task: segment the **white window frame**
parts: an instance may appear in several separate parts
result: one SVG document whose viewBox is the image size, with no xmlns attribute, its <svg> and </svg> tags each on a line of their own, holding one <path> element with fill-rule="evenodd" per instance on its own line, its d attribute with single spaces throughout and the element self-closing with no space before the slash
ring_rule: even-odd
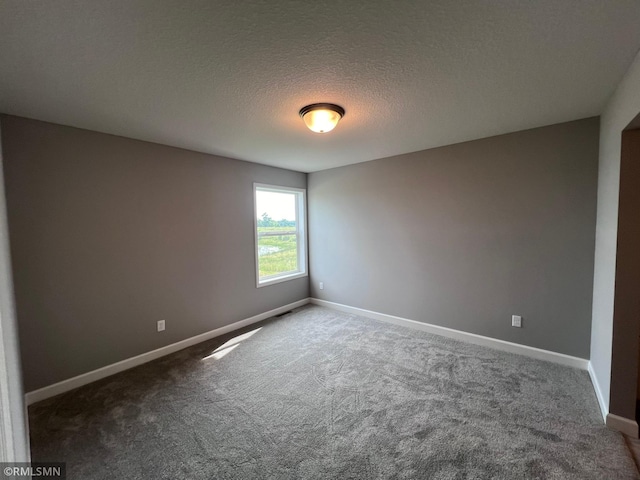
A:
<svg viewBox="0 0 640 480">
<path fill-rule="evenodd" d="M 297 188 L 258 183 L 254 183 L 253 187 L 254 205 L 254 234 L 255 242 L 254 247 L 255 259 L 256 287 L 258 288 L 308 276 L 307 234 L 306 211 L 306 190 Z M 296 223 L 298 270 L 296 271 L 273 275 L 260 279 L 258 247 L 259 245 L 258 238 L 257 197 L 256 193 L 258 190 L 265 191 L 270 191 L 278 193 L 291 193 L 296 194 Z"/>
</svg>

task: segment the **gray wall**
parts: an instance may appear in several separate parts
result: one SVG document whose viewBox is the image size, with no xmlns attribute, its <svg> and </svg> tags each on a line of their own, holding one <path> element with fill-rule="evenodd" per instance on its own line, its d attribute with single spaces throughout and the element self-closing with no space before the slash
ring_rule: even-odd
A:
<svg viewBox="0 0 640 480">
<path fill-rule="evenodd" d="M 591 354 L 590 359 L 597 389 L 599 390 L 605 412 L 609 411 L 610 398 L 617 395 L 611 383 L 613 336 L 613 319 L 617 238 L 618 206 L 620 173 L 621 139 L 622 132 L 640 111 L 640 52 L 620 83 L 601 116 L 599 156 L 598 191 L 595 263 L 594 273 Z"/>
<path fill-rule="evenodd" d="M 255 284 L 252 182 L 306 188 L 305 174 L 72 128 L 4 115 L 1 119 L 12 258 L 25 389 L 29 391 L 308 297 L 307 277 L 258 289 Z M 166 319 L 167 331 L 156 333 L 156 320 Z"/>
<path fill-rule="evenodd" d="M 588 359 L 589 353 L 595 224 L 599 121 L 592 118 L 314 173 L 308 177 L 311 291 L 313 297 L 572 355 Z M 510 327 L 511 314 L 523 315 L 523 329 Z M 324 282 L 325 290 L 317 288 L 320 281 Z"/>
</svg>

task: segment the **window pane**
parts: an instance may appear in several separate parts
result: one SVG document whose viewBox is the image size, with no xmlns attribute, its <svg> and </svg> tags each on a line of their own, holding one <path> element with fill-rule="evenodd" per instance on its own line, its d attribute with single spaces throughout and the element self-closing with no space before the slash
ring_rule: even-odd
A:
<svg viewBox="0 0 640 480">
<path fill-rule="evenodd" d="M 258 266 L 260 279 L 273 276 L 299 271 L 298 258 L 298 242 L 297 219 L 296 215 L 297 197 L 296 193 L 278 192 L 256 189 L 256 198 L 257 231 L 258 237 Z"/>
<path fill-rule="evenodd" d="M 296 230 L 296 193 L 270 192 L 272 191 L 256 190 L 256 210 L 258 222 L 258 227 L 290 227 L 290 230 Z"/>
<path fill-rule="evenodd" d="M 290 272 L 298 271 L 298 243 L 297 234 L 288 234 L 280 235 L 271 228 L 258 227 L 258 252 L 259 278 Z M 268 230 L 269 234 L 265 235 L 263 230 Z"/>
</svg>

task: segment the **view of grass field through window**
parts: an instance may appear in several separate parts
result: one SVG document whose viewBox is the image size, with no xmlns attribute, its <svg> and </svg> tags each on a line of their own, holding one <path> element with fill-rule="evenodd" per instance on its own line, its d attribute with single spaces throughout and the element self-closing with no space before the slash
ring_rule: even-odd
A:
<svg viewBox="0 0 640 480">
<path fill-rule="evenodd" d="M 298 258 L 298 234 L 296 214 L 296 193 L 289 193 L 258 190 L 256 192 L 256 202 L 258 250 L 258 266 L 260 279 L 299 271 Z"/>
</svg>

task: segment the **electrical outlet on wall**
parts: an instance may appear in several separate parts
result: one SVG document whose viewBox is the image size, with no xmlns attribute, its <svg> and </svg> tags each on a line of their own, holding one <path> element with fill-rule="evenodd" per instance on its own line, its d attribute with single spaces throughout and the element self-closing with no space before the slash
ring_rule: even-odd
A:
<svg viewBox="0 0 640 480">
<path fill-rule="evenodd" d="M 323 282 L 319 282 L 319 289 L 322 290 L 324 289 L 324 284 Z"/>
<path fill-rule="evenodd" d="M 512 327 L 522 328 L 522 317 L 518 315 L 512 315 Z"/>
<path fill-rule="evenodd" d="M 157 331 L 160 332 L 165 330 L 165 320 L 159 320 L 157 323 Z"/>
</svg>

